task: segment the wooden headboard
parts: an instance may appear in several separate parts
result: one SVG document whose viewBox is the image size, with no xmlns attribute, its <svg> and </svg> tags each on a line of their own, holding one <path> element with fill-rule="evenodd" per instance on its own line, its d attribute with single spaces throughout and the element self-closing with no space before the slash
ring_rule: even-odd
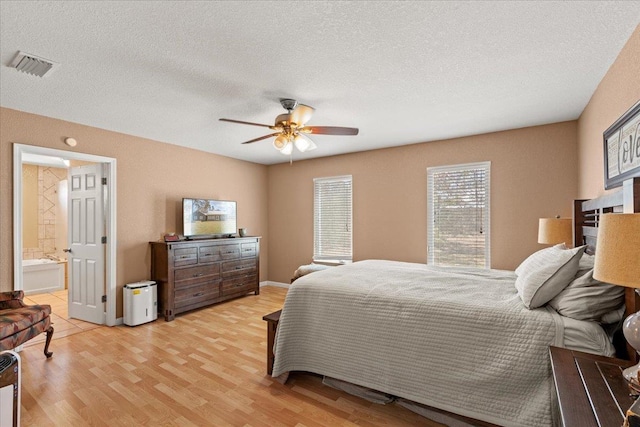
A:
<svg viewBox="0 0 640 427">
<path fill-rule="evenodd" d="M 575 200 L 573 216 L 574 234 L 574 246 L 587 245 L 586 253 L 595 254 L 597 247 L 597 232 L 601 214 L 607 213 L 640 213 L 640 176 L 624 182 L 623 187 L 618 190 L 590 200 Z M 640 297 L 633 288 L 625 288 L 625 317 L 640 310 Z M 637 362 L 638 355 L 632 347 L 626 345 L 626 341 L 622 341 L 623 344 L 617 344 L 618 357 L 627 359 Z"/>
</svg>

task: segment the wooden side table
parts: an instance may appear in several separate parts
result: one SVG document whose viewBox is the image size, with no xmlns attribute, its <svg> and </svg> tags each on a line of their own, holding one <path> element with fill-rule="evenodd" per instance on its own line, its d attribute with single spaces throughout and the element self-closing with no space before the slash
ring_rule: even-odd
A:
<svg viewBox="0 0 640 427">
<path fill-rule="evenodd" d="M 274 344 L 276 331 L 282 310 L 277 311 L 263 316 L 263 320 L 267 321 L 267 372 L 270 376 L 273 372 L 274 356 L 273 350 Z"/>
<path fill-rule="evenodd" d="M 630 396 L 629 389 L 622 375 L 622 370 L 633 364 L 628 361 L 585 353 L 556 347 L 550 347 L 550 354 L 555 386 L 562 419 L 563 427 L 621 427 L 627 410 L 636 400 Z"/>
</svg>

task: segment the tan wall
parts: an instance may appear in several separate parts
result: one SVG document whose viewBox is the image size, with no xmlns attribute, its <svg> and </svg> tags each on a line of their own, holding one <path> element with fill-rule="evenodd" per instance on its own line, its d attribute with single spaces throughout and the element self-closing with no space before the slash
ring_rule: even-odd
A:
<svg viewBox="0 0 640 427">
<path fill-rule="evenodd" d="M 571 216 L 573 200 L 577 193 L 576 121 L 454 139 L 297 162 L 269 167 L 269 279 L 287 283 L 298 265 L 310 263 L 313 253 L 313 178 L 353 174 L 353 234 L 354 260 L 374 258 L 426 263 L 427 217 L 427 192 L 426 167 L 485 161 L 491 161 L 491 263 L 493 268 L 513 269 L 528 255 L 542 247 L 537 242 L 538 218 L 558 215 Z"/>
<path fill-rule="evenodd" d="M 581 115 L 578 122 L 579 192 L 579 198 L 592 198 L 604 194 L 604 165 L 603 132 L 610 126 L 632 106 L 640 100 L 640 26 L 638 26 L 600 83 Z"/>
<path fill-rule="evenodd" d="M 163 231 L 180 231 L 181 211 L 180 205 L 182 197 L 219 198 L 238 201 L 238 225 L 249 229 L 253 235 L 262 235 L 261 258 L 261 280 L 267 280 L 268 249 L 267 226 L 267 167 L 203 152 L 45 117 L 2 108 L 0 112 L 0 233 L 0 292 L 13 289 L 12 178 L 13 143 L 33 145 L 117 158 L 117 282 L 118 290 L 117 317 L 122 316 L 121 289 L 124 284 L 149 277 L 150 263 L 149 241 L 157 240 Z M 79 144 L 74 148 L 67 147 L 62 141 L 69 136 L 76 138 Z"/>
</svg>

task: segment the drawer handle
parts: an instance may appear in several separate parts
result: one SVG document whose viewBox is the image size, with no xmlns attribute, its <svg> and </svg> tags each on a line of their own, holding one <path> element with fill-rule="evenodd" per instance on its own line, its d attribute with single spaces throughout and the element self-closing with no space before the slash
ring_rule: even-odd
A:
<svg viewBox="0 0 640 427">
<path fill-rule="evenodd" d="M 198 274 L 193 274 L 192 278 L 193 277 L 200 277 L 204 275 L 204 273 L 196 273 Z"/>
<path fill-rule="evenodd" d="M 186 258 L 190 258 L 190 256 L 186 255 L 182 256 L 179 258 L 185 259 Z"/>
<path fill-rule="evenodd" d="M 225 251 L 227 252 L 223 252 L 226 254 L 232 254 L 236 251 Z"/>
<path fill-rule="evenodd" d="M 237 270 L 240 270 L 244 267 L 239 266 L 234 268 Z"/>
<path fill-rule="evenodd" d="M 198 297 L 204 295 L 204 292 L 201 292 L 194 294 L 193 297 Z"/>
</svg>

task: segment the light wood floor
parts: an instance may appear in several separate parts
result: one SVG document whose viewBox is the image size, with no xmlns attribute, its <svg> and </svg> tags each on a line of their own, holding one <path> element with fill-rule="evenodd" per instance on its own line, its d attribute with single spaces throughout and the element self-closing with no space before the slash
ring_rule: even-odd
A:
<svg viewBox="0 0 640 427">
<path fill-rule="evenodd" d="M 262 287 L 260 296 L 248 296 L 179 316 L 171 323 L 161 319 L 145 325 L 135 326 L 101 327 L 54 340 L 50 348 L 55 353 L 51 359 L 45 359 L 40 345 L 26 347 L 22 352 L 22 426 L 35 426 L 319 426 L 441 426 L 396 405 L 377 405 L 322 385 L 321 378 L 308 374 L 294 374 L 284 386 L 266 375 L 266 325 L 261 316 L 282 308 L 286 288 Z"/>
<path fill-rule="evenodd" d="M 24 301 L 26 305 L 47 304 L 51 306 L 51 321 L 54 327 L 53 341 L 78 333 L 83 332 L 87 330 L 94 329 L 101 326 L 95 324 L 75 319 L 70 319 L 68 315 L 68 290 L 62 290 L 53 292 L 41 294 L 29 295 L 24 297 Z M 46 334 L 41 334 L 26 343 L 25 346 L 30 346 L 37 345 L 43 349 Z"/>
</svg>

